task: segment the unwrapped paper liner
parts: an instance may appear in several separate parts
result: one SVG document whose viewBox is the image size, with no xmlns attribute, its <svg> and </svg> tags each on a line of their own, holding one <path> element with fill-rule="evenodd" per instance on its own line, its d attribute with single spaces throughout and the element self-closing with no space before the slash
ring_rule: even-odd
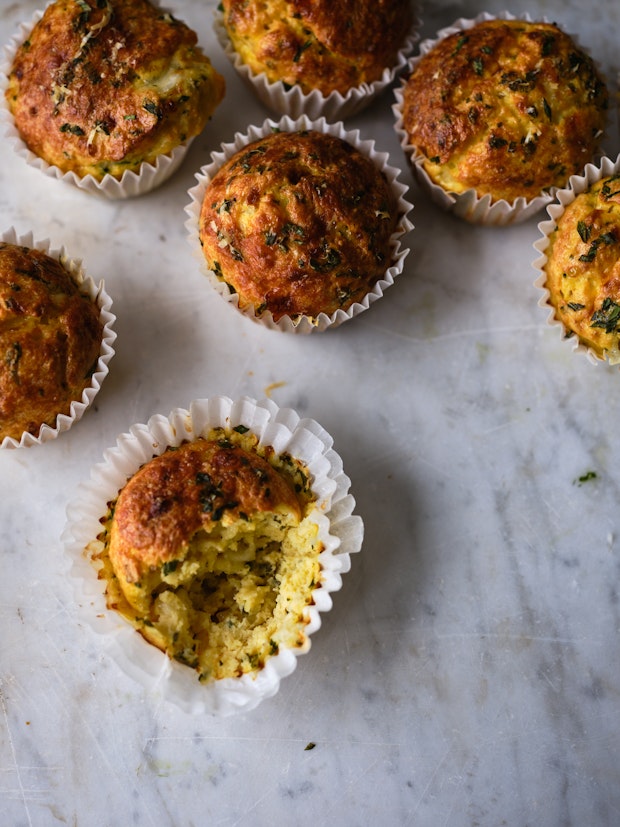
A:
<svg viewBox="0 0 620 827">
<path fill-rule="evenodd" d="M 332 438 L 318 423 L 311 419 L 302 419 L 291 409 L 277 407 L 271 400 L 257 401 L 245 396 L 235 401 L 227 397 L 217 396 L 192 402 L 188 410 L 177 408 L 167 417 L 155 415 L 145 424 L 138 424 L 117 438 L 117 446 L 104 452 L 104 461 L 92 468 L 90 480 L 81 486 L 79 496 L 68 506 L 63 541 L 69 557 L 79 614 L 101 637 L 106 650 L 125 672 L 145 687 L 150 695 L 170 702 L 189 713 L 225 716 L 250 710 L 279 690 L 281 680 L 296 668 L 297 657 L 310 649 L 310 636 L 321 626 L 321 614 L 332 608 L 331 593 L 342 588 L 342 575 L 350 569 L 350 555 L 360 550 L 363 537 L 362 518 L 353 514 L 355 501 L 349 493 L 350 481 L 343 471 L 342 461 L 332 448 Z M 93 553 L 89 548 L 102 529 L 100 521 L 128 479 L 145 463 L 168 448 L 195 439 L 216 427 L 231 429 L 241 425 L 260 438 L 259 444 L 272 446 L 276 454 L 288 453 L 303 463 L 309 470 L 316 499 L 315 516 L 324 550 L 320 555 L 322 582 L 312 592 L 313 604 L 305 608 L 310 622 L 304 628 L 306 645 L 299 649 L 281 648 L 257 673 L 200 684 L 196 671 L 171 659 L 144 639 L 123 617 L 106 607 L 105 582 L 98 579 Z"/>
</svg>

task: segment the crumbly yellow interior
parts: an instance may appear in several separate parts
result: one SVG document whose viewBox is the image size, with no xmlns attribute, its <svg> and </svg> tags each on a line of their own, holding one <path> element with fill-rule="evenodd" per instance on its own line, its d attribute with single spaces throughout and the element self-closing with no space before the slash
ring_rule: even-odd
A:
<svg viewBox="0 0 620 827">
<path fill-rule="evenodd" d="M 108 554 L 109 537 L 114 514 L 114 503 L 110 504 L 95 557 L 101 562 L 100 578 L 105 579 L 107 605 L 121 614 L 151 643 L 167 653 L 172 658 L 196 670 L 202 682 L 257 672 L 281 647 L 294 648 L 303 646 L 306 641 L 304 629 L 308 621 L 303 610 L 312 602 L 312 592 L 322 578 L 318 556 L 322 548 L 313 516 L 314 506 L 306 471 L 289 456 L 280 457 L 270 454 L 267 459 L 279 472 L 290 476 L 303 503 L 301 519 L 284 509 L 247 515 L 248 519 L 236 519 L 225 513 L 210 531 L 198 530 L 177 559 L 152 569 L 136 583 L 121 582 L 116 575 Z M 226 438 L 259 451 L 254 435 L 225 431 Z"/>
</svg>

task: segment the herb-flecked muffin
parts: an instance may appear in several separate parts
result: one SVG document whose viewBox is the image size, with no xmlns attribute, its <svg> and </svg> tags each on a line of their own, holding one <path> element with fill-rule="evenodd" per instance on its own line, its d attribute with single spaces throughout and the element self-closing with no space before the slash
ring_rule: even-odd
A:
<svg viewBox="0 0 620 827">
<path fill-rule="evenodd" d="M 166 156 L 201 132 L 224 95 L 225 83 L 197 44 L 197 36 L 188 26 L 144 0 L 57 0 L 50 4 L 16 53 L 8 77 L 6 99 L 16 127 L 23 141 L 35 155 L 64 172 L 71 171 L 82 177 L 88 175 L 99 181 L 107 174 L 119 180 L 127 169 L 137 173 L 143 163 L 154 164 L 158 157 Z"/>
<path fill-rule="evenodd" d="M 224 25 L 233 46 L 243 62 L 255 73 L 264 73 L 271 82 L 280 81 L 290 86 L 298 85 L 306 93 L 316 89 L 326 96 L 335 91 L 345 94 L 349 89 L 378 80 L 386 69 L 393 66 L 413 21 L 409 0 L 351 0 L 335 3 L 329 0 L 223 0 Z"/>
<path fill-rule="evenodd" d="M 232 429 L 214 428 L 205 436 L 168 450 L 144 464 L 123 487 L 104 521 L 101 577 L 106 581 L 108 607 L 117 610 L 151 643 L 171 657 L 197 671 L 200 682 L 257 673 L 282 646 L 294 649 L 306 643 L 304 610 L 312 601 L 312 592 L 322 579 L 319 557 L 322 548 L 316 523 L 312 521 L 313 497 L 307 470 L 288 454 L 277 455 L 271 447 L 259 446 L 257 437 L 244 428 Z"/>
<path fill-rule="evenodd" d="M 620 173 L 601 178 L 576 196 L 557 220 L 557 227 L 549 234 L 549 244 L 545 251 L 547 259 L 544 266 L 545 280 L 544 285 L 549 292 L 548 303 L 553 306 L 556 319 L 561 321 L 569 336 L 575 336 L 600 359 L 607 359 L 612 364 L 620 363 Z"/>
<path fill-rule="evenodd" d="M 295 131 L 276 131 L 248 144 L 223 163 L 207 184 L 199 215 L 199 238 L 208 268 L 238 296 L 240 310 L 249 310 L 257 317 L 269 312 L 275 321 L 287 316 L 294 320 L 304 317 L 314 320 L 322 313 L 329 315 L 360 302 L 384 275 L 391 262 L 390 240 L 399 220 L 397 200 L 383 172 L 363 152 L 338 136 L 310 129 Z"/>
<path fill-rule="evenodd" d="M 534 198 L 551 188 L 564 186 L 571 175 L 581 171 L 596 153 L 606 125 L 608 91 L 591 58 L 555 24 L 507 19 L 478 20 L 475 24 L 442 37 L 414 64 L 402 90 L 402 124 L 410 145 L 422 156 L 423 169 L 433 182 L 451 194 L 474 190 L 479 197 L 490 195 L 492 201 Z"/>
<path fill-rule="evenodd" d="M 18 440 L 25 432 L 36 435 L 44 423 L 54 428 L 58 414 L 69 414 L 71 403 L 80 400 L 83 391 L 90 383 L 99 358 L 103 332 L 99 309 L 94 301 L 80 290 L 75 280 L 60 262 L 42 251 L 0 241 L 0 385 L 0 441 L 7 437 Z"/>
</svg>

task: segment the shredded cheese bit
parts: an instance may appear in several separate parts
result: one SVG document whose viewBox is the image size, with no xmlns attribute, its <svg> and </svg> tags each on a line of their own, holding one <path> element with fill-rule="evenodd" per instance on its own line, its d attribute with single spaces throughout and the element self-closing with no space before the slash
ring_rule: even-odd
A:
<svg viewBox="0 0 620 827">
<path fill-rule="evenodd" d="M 107 26 L 111 19 L 112 15 L 112 8 L 109 0 L 105 0 L 106 4 L 100 21 L 92 26 L 87 33 L 82 39 L 76 58 L 79 57 L 86 44 L 93 38 L 97 36 L 101 30 Z"/>
</svg>

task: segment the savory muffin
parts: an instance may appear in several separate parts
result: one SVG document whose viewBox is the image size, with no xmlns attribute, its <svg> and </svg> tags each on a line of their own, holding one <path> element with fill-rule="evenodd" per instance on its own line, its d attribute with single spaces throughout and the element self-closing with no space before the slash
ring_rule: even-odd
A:
<svg viewBox="0 0 620 827">
<path fill-rule="evenodd" d="M 143 162 L 151 163 L 200 133 L 224 95 L 224 81 L 198 47 L 196 34 L 180 21 L 145 0 L 57 0 L 50 4 L 16 53 L 8 78 L 6 98 L 18 132 L 30 150 L 49 164 L 81 176 L 91 175 L 99 181 L 107 174 L 119 179 L 126 170 L 138 171 Z"/>
<path fill-rule="evenodd" d="M 574 335 L 597 356 L 613 364 L 620 363 L 620 173 L 603 178 L 575 197 L 558 219 L 556 228 L 550 233 L 548 246 L 545 252 L 547 260 L 544 266 L 545 286 L 549 292 L 548 302 L 554 307 L 555 316 L 564 326 L 569 335 Z"/>
<path fill-rule="evenodd" d="M 410 0 L 363 0 L 335 3 L 329 0 L 229 0 L 223 0 L 223 22 L 234 49 L 242 61 L 255 73 L 265 73 L 269 81 L 280 81 L 290 86 L 298 85 L 306 93 L 316 89 L 326 96 L 335 91 L 345 94 L 349 89 L 380 79 L 385 69 L 393 67 L 412 23 Z"/>
<path fill-rule="evenodd" d="M 238 296 L 239 307 L 259 317 L 268 312 L 276 321 L 283 317 L 316 319 L 320 313 L 331 315 L 362 300 L 391 265 L 390 240 L 399 220 L 397 200 L 385 176 L 370 158 L 341 137 L 311 129 L 298 131 L 275 131 L 242 147 L 217 170 L 206 187 L 199 218 L 199 238 L 208 268 Z"/>
<path fill-rule="evenodd" d="M 402 125 L 410 145 L 422 159 L 422 167 L 433 182 L 452 194 L 474 189 L 478 196 L 490 195 L 493 201 L 503 199 L 511 204 L 517 197 L 533 198 L 552 187 L 559 187 L 592 160 L 606 124 L 608 91 L 591 58 L 554 24 L 503 19 L 483 20 L 438 40 L 414 65 L 402 89 Z"/>
<path fill-rule="evenodd" d="M 81 292 L 76 282 L 59 261 L 38 250 L 0 241 L 0 353 L 4 355 L 0 361 L 0 441 L 7 437 L 19 440 L 24 432 L 37 435 L 43 423 L 54 427 L 59 414 L 69 414 L 71 403 L 81 399 L 83 390 L 89 385 L 99 357 L 103 334 L 99 309 L 89 296 Z"/>
<path fill-rule="evenodd" d="M 106 580 L 108 606 L 122 613 L 147 640 L 176 660 L 196 670 L 201 682 L 257 672 L 280 647 L 299 648 L 306 642 L 304 609 L 312 602 L 312 590 L 321 580 L 317 523 L 312 521 L 313 497 L 307 470 L 289 455 L 277 456 L 272 448 L 259 447 L 257 438 L 242 427 L 230 430 L 215 427 L 206 436 L 170 449 L 144 464 L 127 482 L 114 502 L 104 523 L 101 577 Z"/>
</svg>

